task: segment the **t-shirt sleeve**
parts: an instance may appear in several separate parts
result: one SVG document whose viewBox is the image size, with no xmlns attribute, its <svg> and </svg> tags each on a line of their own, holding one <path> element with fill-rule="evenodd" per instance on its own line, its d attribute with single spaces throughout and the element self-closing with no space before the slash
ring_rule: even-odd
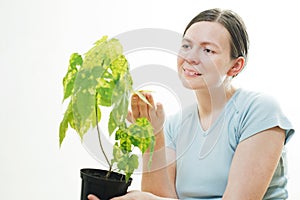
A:
<svg viewBox="0 0 300 200">
<path fill-rule="evenodd" d="M 242 112 L 241 116 L 240 127 L 240 131 L 238 132 L 239 142 L 240 142 L 260 132 L 268 129 L 277 126 L 285 130 L 286 135 L 285 144 L 289 140 L 294 133 L 294 130 L 290 122 L 286 117 L 282 111 L 278 103 L 274 98 L 264 95 L 260 95 L 255 98 L 249 103 L 246 103 L 246 109 Z"/>
</svg>

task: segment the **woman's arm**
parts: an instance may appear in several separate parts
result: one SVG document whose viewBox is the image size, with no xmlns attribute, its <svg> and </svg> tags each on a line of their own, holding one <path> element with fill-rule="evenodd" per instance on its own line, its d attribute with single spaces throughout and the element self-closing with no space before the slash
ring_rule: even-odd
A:
<svg viewBox="0 0 300 200">
<path fill-rule="evenodd" d="M 148 166 L 149 158 L 149 154 L 147 151 L 143 156 L 143 164 L 142 187 L 142 191 L 149 192 L 162 197 L 177 198 L 175 187 L 175 163 L 168 164 L 166 154 L 167 152 L 169 160 L 176 161 L 172 157 L 170 160 L 170 156 L 175 157 L 174 151 L 166 152 L 165 142 L 164 137 L 163 126 L 165 118 L 163 107 L 160 103 L 155 105 L 152 95 L 148 93 L 144 93 L 144 95 L 147 99 L 151 105 L 151 107 L 147 104 L 136 95 L 132 96 L 131 104 L 131 108 L 132 112 L 130 114 L 132 121 L 139 117 L 146 117 L 151 123 L 153 127 L 156 140 L 151 166 Z"/>
<path fill-rule="evenodd" d="M 148 167 L 149 155 L 145 154 L 143 157 L 143 164 L 142 187 L 142 191 L 149 192 L 162 197 L 177 198 L 175 187 L 175 176 L 176 166 L 175 162 L 169 163 L 168 162 L 166 156 L 167 152 L 169 157 L 172 156 L 172 158 L 168 160 L 174 161 L 175 154 L 173 150 L 169 150 L 165 147 L 163 130 L 156 135 L 156 143 L 151 165 L 150 168 Z"/>
<path fill-rule="evenodd" d="M 275 127 L 256 134 L 240 143 L 237 148 L 234 156 L 230 170 L 227 186 L 222 200 L 238 200 L 242 199 L 253 200 L 257 200 L 262 199 L 270 183 L 279 161 L 282 151 L 284 145 L 285 137 L 285 131 L 278 127 Z"/>
</svg>

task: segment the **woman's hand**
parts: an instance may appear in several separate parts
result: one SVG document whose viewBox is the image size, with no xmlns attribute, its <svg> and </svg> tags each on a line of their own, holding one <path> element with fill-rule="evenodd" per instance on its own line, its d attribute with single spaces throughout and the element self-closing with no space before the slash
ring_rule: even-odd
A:
<svg viewBox="0 0 300 200">
<path fill-rule="evenodd" d="M 147 200 L 159 200 L 160 198 L 155 196 L 155 195 L 152 194 L 147 192 L 135 191 L 131 191 L 129 192 L 125 195 L 118 197 L 113 198 L 110 200 L 142 200 L 140 199 Z"/>
<path fill-rule="evenodd" d="M 87 198 L 90 200 L 101 200 L 95 196 L 96 195 L 90 194 L 89 194 Z"/>
<path fill-rule="evenodd" d="M 131 102 L 131 113 L 129 110 L 127 119 L 131 122 L 133 123 L 137 118 L 144 117 L 148 119 L 152 125 L 154 129 L 154 134 L 158 133 L 159 132 L 163 129 L 164 119 L 165 121 L 165 116 L 162 104 L 158 103 L 155 105 L 152 95 L 149 93 L 143 93 L 143 94 L 147 99 L 151 105 L 151 106 L 146 103 L 136 94 L 132 95 Z"/>
<path fill-rule="evenodd" d="M 138 191 L 130 191 L 125 195 L 118 197 L 113 198 L 110 200 L 142 200 L 140 199 L 147 200 L 159 200 L 163 198 L 161 198 L 156 196 L 150 193 Z M 94 195 L 90 194 L 89 196 L 88 194 L 88 199 L 91 200 L 101 200 Z"/>
</svg>

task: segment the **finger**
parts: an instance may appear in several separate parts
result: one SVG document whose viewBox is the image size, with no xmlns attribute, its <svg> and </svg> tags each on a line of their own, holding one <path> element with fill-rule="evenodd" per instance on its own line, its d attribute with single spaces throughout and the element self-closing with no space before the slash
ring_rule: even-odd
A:
<svg viewBox="0 0 300 200">
<path fill-rule="evenodd" d="M 138 95 L 134 94 L 135 95 L 132 95 L 131 101 L 131 105 L 132 115 L 134 119 L 138 118 L 140 114 L 139 112 L 138 101 L 139 97 L 138 99 Z"/>
<path fill-rule="evenodd" d="M 126 195 L 122 196 L 116 197 L 109 199 L 112 200 L 126 200 L 128 198 L 125 197 Z"/>
<path fill-rule="evenodd" d="M 146 102 L 145 102 L 141 99 L 140 98 L 138 102 L 139 108 L 140 117 L 144 117 L 148 119 L 149 119 L 148 110 L 148 106 Z M 145 93 L 142 94 L 145 96 Z"/>
<path fill-rule="evenodd" d="M 149 105 L 150 109 L 152 105 L 152 108 L 155 108 L 154 100 L 152 95 L 150 93 L 146 93 L 145 96 L 151 105 L 150 107 Z"/>
<path fill-rule="evenodd" d="M 134 199 L 138 199 L 133 197 L 135 197 L 134 194 L 141 191 L 136 190 L 133 190 L 131 191 L 130 191 L 126 194 L 122 196 L 116 197 L 115 197 L 109 200 L 126 200 L 129 199 L 127 200 Z"/>
<path fill-rule="evenodd" d="M 90 194 L 89 194 L 87 198 L 89 199 L 87 200 L 101 200 L 94 195 Z"/>
<path fill-rule="evenodd" d="M 157 103 L 156 106 L 157 107 L 156 112 L 156 116 L 160 119 L 164 119 L 164 114 L 165 116 L 163 106 L 161 103 Z"/>
<path fill-rule="evenodd" d="M 126 119 L 131 123 L 134 123 L 133 115 L 131 111 L 128 111 Z"/>
<path fill-rule="evenodd" d="M 154 100 L 152 95 L 151 94 L 147 94 L 147 99 L 151 105 L 150 107 L 148 104 L 149 114 L 150 120 L 155 119 L 156 117 L 156 113 Z"/>
</svg>

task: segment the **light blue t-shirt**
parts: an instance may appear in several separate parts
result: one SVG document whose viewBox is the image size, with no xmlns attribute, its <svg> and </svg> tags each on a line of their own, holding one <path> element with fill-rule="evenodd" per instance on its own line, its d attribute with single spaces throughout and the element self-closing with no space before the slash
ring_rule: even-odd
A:
<svg viewBox="0 0 300 200">
<path fill-rule="evenodd" d="M 176 188 L 179 199 L 221 199 L 226 187 L 228 178 L 229 171 L 234 154 L 238 144 L 242 141 L 262 131 L 276 126 L 280 127 L 286 131 L 286 143 L 294 132 L 291 124 L 281 111 L 280 107 L 275 100 L 263 94 L 238 89 L 232 97 L 227 103 L 221 114 L 208 130 L 204 131 L 201 126 L 199 118 L 197 104 L 193 104 L 182 111 L 168 118 L 165 124 L 165 130 L 166 146 L 176 151 Z M 285 151 L 283 151 L 279 163 L 269 187 L 263 199 L 286 199 L 288 195 L 286 188 L 287 179 L 286 174 L 286 160 Z"/>
</svg>

